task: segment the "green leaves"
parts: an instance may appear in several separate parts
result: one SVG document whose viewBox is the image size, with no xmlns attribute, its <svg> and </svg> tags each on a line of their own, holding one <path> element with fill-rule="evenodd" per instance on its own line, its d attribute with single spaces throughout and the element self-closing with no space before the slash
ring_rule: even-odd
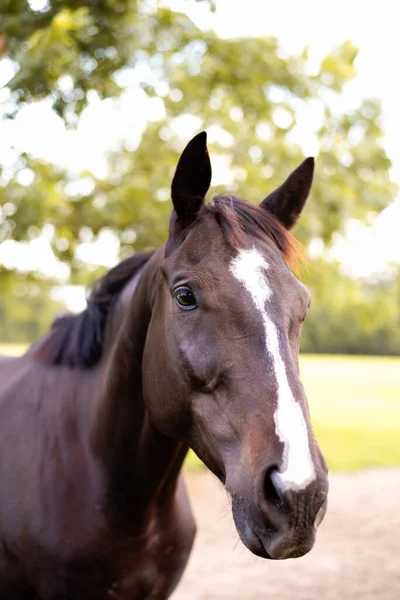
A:
<svg viewBox="0 0 400 600">
<path fill-rule="evenodd" d="M 219 39 L 212 30 L 200 31 L 188 17 L 148 0 L 95 0 L 83 5 L 75 0 L 52 0 L 40 11 L 34 11 L 26 0 L 2 2 L 0 50 L 18 65 L 17 73 L 9 83 L 15 110 L 19 111 L 26 103 L 45 97 L 51 97 L 53 108 L 70 128 L 75 128 L 93 90 L 100 99 L 118 97 L 128 72 L 150 100 L 158 99 L 160 110 L 150 121 L 136 106 L 131 106 L 136 122 L 145 124 L 143 136 L 133 152 L 123 139 L 120 150 L 110 155 L 109 177 L 98 181 L 90 174 L 94 189 L 74 195 L 70 192 L 72 174 L 28 156 L 13 166 L 14 175 L 0 187 L 0 206 L 11 202 L 16 209 L 13 214 L 2 213 L 0 226 L 17 240 L 29 239 L 33 230 L 38 234 L 47 222 L 54 227 L 52 246 L 57 257 L 72 268 L 72 281 L 90 280 L 92 275 L 76 257 L 83 227 L 96 239 L 103 228 L 112 228 L 120 241 L 122 254 L 156 246 L 164 241 L 170 209 L 169 190 L 172 174 L 180 151 L 194 131 L 182 125 L 183 117 L 194 116 L 199 129 L 207 129 L 212 158 L 231 168 L 234 179 L 214 186 L 214 193 L 227 190 L 257 202 L 281 183 L 304 158 L 299 130 L 314 138 L 318 152 L 314 190 L 295 234 L 307 245 L 315 236 L 329 246 L 335 232 L 340 231 L 347 218 L 366 219 L 389 204 L 396 191 L 388 176 L 389 160 L 382 146 L 379 103 L 368 99 L 355 111 L 345 114 L 338 109 L 343 86 L 355 76 L 354 63 L 358 51 L 351 42 L 346 42 L 325 57 L 317 74 L 308 75 L 308 50 L 297 56 L 283 56 L 276 39 L 269 37 L 259 38 Z M 35 174 L 32 184 L 26 188 L 18 182 L 18 173 L 29 167 Z M 311 115 L 321 114 L 320 124 L 307 118 Z"/>
</svg>

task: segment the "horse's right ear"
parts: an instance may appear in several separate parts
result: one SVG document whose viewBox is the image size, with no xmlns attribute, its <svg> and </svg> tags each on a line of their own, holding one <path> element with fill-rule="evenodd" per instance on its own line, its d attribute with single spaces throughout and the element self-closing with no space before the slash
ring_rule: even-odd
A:
<svg viewBox="0 0 400 600">
<path fill-rule="evenodd" d="M 261 202 L 261 206 L 276 216 L 287 229 L 291 229 L 295 225 L 308 197 L 312 185 L 314 169 L 314 158 L 309 157 L 296 169 L 291 174 L 284 183 Z"/>
<path fill-rule="evenodd" d="M 207 136 L 206 132 L 201 132 L 194 137 L 187 145 L 182 154 L 179 160 L 172 183 L 171 190 L 171 195 L 175 211 L 179 220 L 186 222 L 195 219 L 211 183 L 211 165 L 206 144 Z"/>
</svg>

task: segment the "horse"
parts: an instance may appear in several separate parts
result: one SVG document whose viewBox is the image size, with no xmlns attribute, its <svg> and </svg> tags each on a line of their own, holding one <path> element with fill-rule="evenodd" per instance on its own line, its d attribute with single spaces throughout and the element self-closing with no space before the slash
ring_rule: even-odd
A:
<svg viewBox="0 0 400 600">
<path fill-rule="evenodd" d="M 299 376 L 298 357 L 301 328 L 310 303 L 310 295 L 290 269 L 299 258 L 299 246 L 290 232 L 300 214 L 311 189 L 315 161 L 308 157 L 281 186 L 257 205 L 226 194 L 204 202 L 212 180 L 205 131 L 191 139 L 181 155 L 171 184 L 172 211 L 167 242 L 153 252 L 134 255 L 110 270 L 94 287 L 84 312 L 57 319 L 48 333 L 19 358 L 2 358 L 0 369 L 0 597 L 9 600 L 100 600 L 167 599 L 176 587 L 188 561 L 196 531 L 182 473 L 182 464 L 190 447 L 228 491 L 238 536 L 254 555 L 274 560 L 298 557 L 310 551 L 327 506 L 328 482 L 327 465 L 313 433 L 307 401 Z"/>
</svg>

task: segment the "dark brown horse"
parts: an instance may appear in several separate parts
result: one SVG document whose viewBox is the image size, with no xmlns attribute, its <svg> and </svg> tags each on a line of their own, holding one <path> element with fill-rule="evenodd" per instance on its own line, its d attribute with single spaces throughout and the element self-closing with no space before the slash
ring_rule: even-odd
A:
<svg viewBox="0 0 400 600">
<path fill-rule="evenodd" d="M 312 184 L 313 160 L 308 158 L 279 188 L 257 207 L 230 196 L 217 196 L 207 205 L 203 201 L 212 179 L 204 132 L 190 141 L 180 159 L 172 185 L 173 209 L 167 243 L 153 253 L 134 256 L 110 271 L 94 290 L 83 314 L 57 319 L 51 331 L 21 358 L 1 360 L 0 375 L 0 598 L 6 600 L 106 600 L 166 599 L 178 583 L 187 562 L 196 530 L 181 473 L 182 462 L 190 446 L 224 485 L 231 496 L 233 516 L 241 540 L 255 555 L 277 559 L 302 556 L 313 547 L 316 528 L 324 516 L 328 487 L 326 465 L 312 431 L 306 398 L 298 374 L 298 353 L 301 327 L 309 305 L 309 294 L 287 267 L 296 252 L 296 243 L 289 232 L 301 211 Z"/>
</svg>

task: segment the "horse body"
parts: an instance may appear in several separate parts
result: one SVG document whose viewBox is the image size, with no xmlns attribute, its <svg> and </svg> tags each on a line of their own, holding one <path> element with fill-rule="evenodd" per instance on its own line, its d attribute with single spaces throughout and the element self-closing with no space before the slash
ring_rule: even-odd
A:
<svg viewBox="0 0 400 600">
<path fill-rule="evenodd" d="M 305 395 L 299 379 L 297 361 L 301 328 L 309 302 L 309 295 L 287 266 L 295 244 L 288 231 L 302 210 L 311 185 L 313 162 L 308 158 L 283 185 L 257 207 L 232 197 L 218 197 L 206 206 L 203 200 L 210 184 L 211 170 L 203 133 L 190 141 L 179 161 L 172 185 L 173 210 L 167 243 L 156 252 L 134 256 L 111 270 L 95 288 L 82 314 L 57 319 L 51 331 L 21 358 L 0 360 L 0 597 L 12 600 L 131 600 L 168 598 L 185 568 L 196 533 L 180 467 L 190 446 L 225 486 L 231 497 L 233 517 L 241 540 L 255 554 L 271 560 L 301 556 L 313 547 L 316 529 L 325 514 L 328 485 L 326 464 L 313 435 Z"/>
<path fill-rule="evenodd" d="M 52 367 L 36 360 L 29 353 L 23 357 L 0 361 L 0 379 L 3 383 L 0 400 L 0 479 L 3 492 L 0 507 L 0 597 L 14 600 L 47 599 L 84 600 L 97 599 L 166 598 L 176 585 L 187 561 L 194 537 L 195 525 L 190 509 L 182 476 L 178 473 L 187 448 L 176 442 L 168 449 L 151 433 L 151 426 L 145 418 L 136 425 L 142 432 L 154 460 L 164 464 L 169 459 L 170 476 L 160 482 L 159 478 L 140 474 L 136 464 L 130 464 L 132 473 L 127 485 L 119 489 L 100 457 L 95 454 L 91 440 L 96 438 L 96 412 L 100 398 L 99 389 L 105 361 L 91 369 L 73 371 L 67 366 Z"/>
</svg>

